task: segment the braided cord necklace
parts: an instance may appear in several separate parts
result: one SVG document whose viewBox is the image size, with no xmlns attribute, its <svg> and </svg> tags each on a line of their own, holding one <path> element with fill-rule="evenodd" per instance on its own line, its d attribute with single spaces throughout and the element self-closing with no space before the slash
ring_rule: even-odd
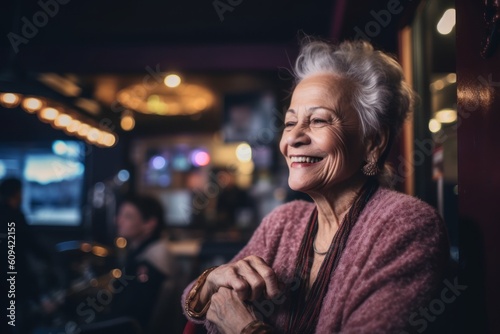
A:
<svg viewBox="0 0 500 334">
<path fill-rule="evenodd" d="M 318 223 L 317 219 L 318 215 L 317 209 L 313 210 L 300 247 L 296 263 L 294 276 L 300 279 L 299 288 L 291 293 L 291 297 L 290 307 L 285 325 L 285 333 L 298 333 L 302 334 L 313 333 L 317 324 L 322 305 L 323 299 L 326 294 L 331 277 L 341 257 L 343 250 L 345 249 L 348 237 L 360 214 L 369 200 L 378 188 L 378 181 L 374 178 L 370 178 L 363 186 L 358 196 L 344 218 L 328 250 L 325 254 L 326 256 L 319 270 L 318 275 L 307 296 L 307 289 L 309 278 L 314 256 L 314 252 L 323 255 L 315 249 L 314 241 L 318 228 Z"/>
</svg>

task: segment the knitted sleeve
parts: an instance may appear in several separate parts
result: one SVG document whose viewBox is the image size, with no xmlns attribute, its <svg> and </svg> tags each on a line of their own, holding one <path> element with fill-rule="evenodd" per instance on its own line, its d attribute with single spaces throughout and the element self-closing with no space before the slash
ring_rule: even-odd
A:
<svg viewBox="0 0 500 334">
<path fill-rule="evenodd" d="M 370 243 L 371 251 L 358 260 L 359 274 L 345 303 L 341 333 L 403 333 L 412 323 L 415 312 L 422 308 L 428 308 L 432 298 L 443 279 L 449 252 L 447 236 L 442 220 L 432 208 L 416 199 L 397 204 L 386 206 L 384 214 L 379 222 L 372 222 L 374 231 L 363 242 Z"/>
</svg>

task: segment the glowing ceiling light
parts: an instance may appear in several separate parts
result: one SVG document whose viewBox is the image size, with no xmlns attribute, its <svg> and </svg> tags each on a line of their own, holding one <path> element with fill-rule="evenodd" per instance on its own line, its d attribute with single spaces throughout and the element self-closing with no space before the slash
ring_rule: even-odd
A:
<svg viewBox="0 0 500 334">
<path fill-rule="evenodd" d="M 125 248 L 127 244 L 127 240 L 126 239 L 122 237 L 119 237 L 115 239 L 115 245 L 119 248 Z"/>
<path fill-rule="evenodd" d="M 170 74 L 165 77 L 164 82 L 167 87 L 174 88 L 180 85 L 181 81 L 181 79 L 179 75 L 175 74 Z"/>
<path fill-rule="evenodd" d="M 443 124 L 456 122 L 457 118 L 457 114 L 456 110 L 452 109 L 443 109 L 441 110 L 440 110 L 436 113 L 435 118 L 436 120 Z"/>
<path fill-rule="evenodd" d="M 442 90 L 445 86 L 445 85 L 443 81 L 444 80 L 439 79 L 432 83 L 432 87 L 436 90 Z"/>
<path fill-rule="evenodd" d="M 56 118 L 54 122 L 54 125 L 59 128 L 64 128 L 68 127 L 71 123 L 72 119 L 72 117 L 66 114 L 59 114 Z"/>
<path fill-rule="evenodd" d="M 78 120 L 73 119 L 67 127 L 66 126 L 66 131 L 70 132 L 68 133 L 73 133 L 77 132 L 80 127 L 81 124 L 82 123 Z"/>
<path fill-rule="evenodd" d="M 135 120 L 132 113 L 130 112 L 124 112 L 122 115 L 120 122 L 120 124 L 121 128 L 125 131 L 129 131 L 133 129 L 135 126 Z"/>
<path fill-rule="evenodd" d="M 10 93 L 5 93 L 0 95 L 0 103 L 4 106 L 9 108 L 13 108 L 17 106 L 19 103 L 21 98 L 20 97 L 18 94 Z"/>
<path fill-rule="evenodd" d="M 200 98 L 195 99 L 193 102 L 193 107 L 196 111 L 200 111 L 204 110 L 207 106 L 208 104 L 205 98 L 200 97 Z"/>
<path fill-rule="evenodd" d="M 442 127 L 441 123 L 435 119 L 434 118 L 430 120 L 428 125 L 429 129 L 432 133 L 436 133 L 440 131 Z"/>
<path fill-rule="evenodd" d="M 105 142 L 107 133 L 103 131 L 99 137 L 97 141 L 97 144 L 102 146 L 106 146 L 106 143 Z"/>
<path fill-rule="evenodd" d="M 446 80 L 450 83 L 456 83 L 457 77 L 456 78 L 456 73 L 450 73 L 446 76 Z"/>
<path fill-rule="evenodd" d="M 59 115 L 59 111 L 57 109 L 48 107 L 43 109 L 42 109 L 40 113 L 40 118 L 43 120 L 50 121 L 54 121 L 57 117 Z"/>
<path fill-rule="evenodd" d="M 77 133 L 77 134 L 82 137 L 88 136 L 87 135 L 90 129 L 90 126 L 87 124 L 83 123 L 82 122 L 78 128 Z"/>
<path fill-rule="evenodd" d="M 243 144 L 239 144 L 236 149 L 236 155 L 237 159 L 241 162 L 246 162 L 251 161 L 252 157 L 252 150 L 249 144 L 245 143 L 241 143 Z"/>
<path fill-rule="evenodd" d="M 40 99 L 31 97 L 23 100 L 22 104 L 23 110 L 24 108 L 27 112 L 32 113 L 37 111 L 40 110 L 43 105 L 42 101 Z"/>
<path fill-rule="evenodd" d="M 102 134 L 100 130 L 96 128 L 91 128 L 88 133 L 87 136 L 88 140 L 94 143 L 95 143 L 99 141 L 100 137 L 102 137 Z"/>
<path fill-rule="evenodd" d="M 437 25 L 437 30 L 440 34 L 445 35 L 449 34 L 453 29 L 456 23 L 456 14 L 455 9 L 452 8 L 445 11 L 445 12 L 439 21 Z"/>
<path fill-rule="evenodd" d="M 115 135 L 114 135 L 110 133 L 106 133 L 103 135 L 103 139 L 102 141 L 104 146 L 108 147 L 112 147 L 116 143 L 116 139 Z"/>
</svg>

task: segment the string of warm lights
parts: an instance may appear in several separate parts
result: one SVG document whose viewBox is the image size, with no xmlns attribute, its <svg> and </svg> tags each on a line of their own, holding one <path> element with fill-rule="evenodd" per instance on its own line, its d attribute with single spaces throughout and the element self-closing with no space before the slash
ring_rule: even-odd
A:
<svg viewBox="0 0 500 334">
<path fill-rule="evenodd" d="M 117 135 L 110 131 L 106 131 L 98 128 L 94 121 L 89 120 L 79 115 L 65 111 L 62 107 L 56 105 L 50 104 L 46 101 L 32 96 L 24 96 L 20 94 L 6 92 L 8 93 L 0 93 L 0 103 L 3 107 L 10 108 L 15 108 L 19 106 L 28 113 L 37 115 L 42 122 L 51 124 L 56 129 L 62 130 L 68 135 L 80 138 L 90 144 L 100 147 L 113 147 L 117 141 Z"/>
</svg>

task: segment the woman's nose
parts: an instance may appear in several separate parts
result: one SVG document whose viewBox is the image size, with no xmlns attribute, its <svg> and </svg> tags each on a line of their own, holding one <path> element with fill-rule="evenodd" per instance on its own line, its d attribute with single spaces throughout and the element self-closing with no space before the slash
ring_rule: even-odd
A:
<svg viewBox="0 0 500 334">
<path fill-rule="evenodd" d="M 289 146 L 295 147 L 303 145 L 306 145 L 310 143 L 310 138 L 303 127 L 299 125 L 295 125 L 293 129 L 287 133 L 286 141 Z"/>
</svg>

